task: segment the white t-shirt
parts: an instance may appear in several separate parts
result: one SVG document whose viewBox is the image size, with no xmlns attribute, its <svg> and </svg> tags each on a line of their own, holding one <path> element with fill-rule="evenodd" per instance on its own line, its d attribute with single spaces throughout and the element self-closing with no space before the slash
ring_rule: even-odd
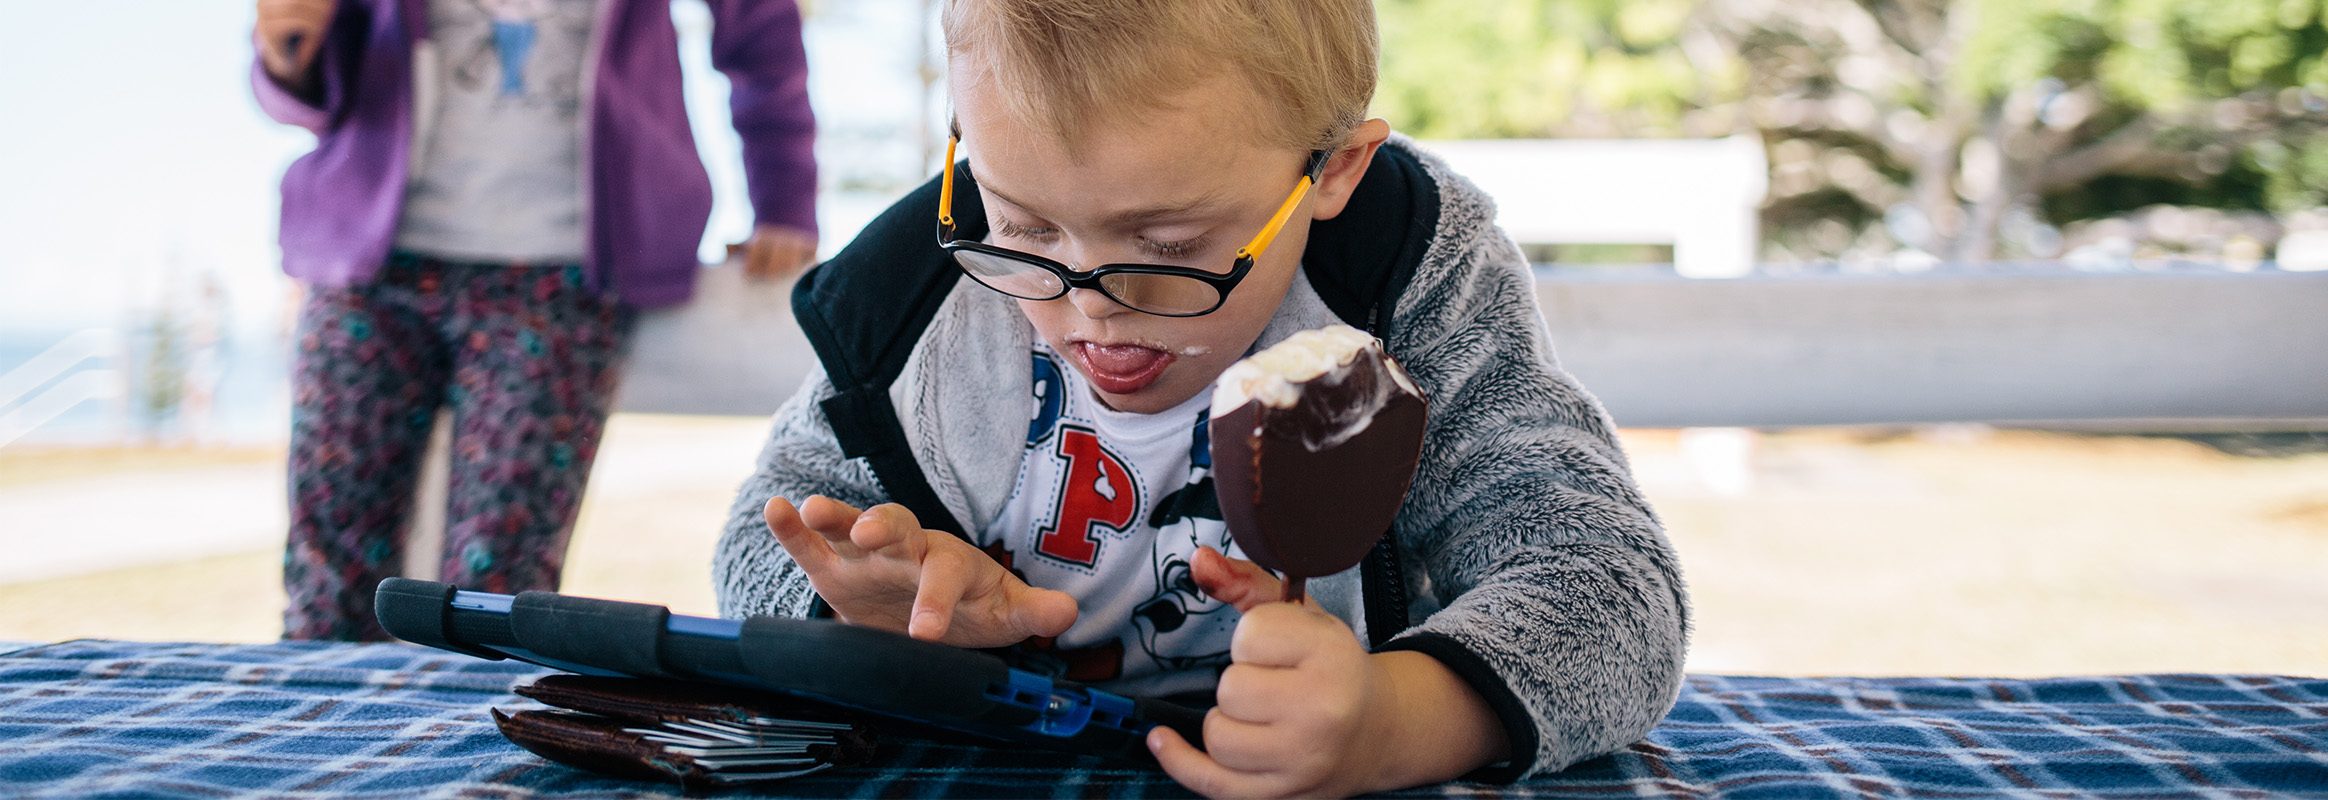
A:
<svg viewBox="0 0 2328 800">
<path fill-rule="evenodd" d="M 595 22 L 596 0 L 430 0 L 429 12 L 435 68 L 418 72 L 414 80 L 431 82 L 421 98 L 433 98 L 433 107 L 422 111 L 429 119 L 407 184 L 395 247 L 450 259 L 558 264 L 579 263 L 584 257 L 581 126 L 584 58 Z"/>
<path fill-rule="evenodd" d="M 1063 636 L 1032 648 L 1058 675 L 1123 693 L 1157 695 L 1210 690 L 1229 661 L 1230 640 L 1240 615 L 1235 609 L 1205 596 L 1193 583 L 1189 566 L 1199 544 L 1242 558 L 1222 521 L 1211 481 L 1207 423 L 1209 391 L 1160 414 L 1119 412 L 1103 405 L 1084 378 L 1047 346 L 1038 342 L 1033 354 L 1032 414 L 1017 483 L 1002 512 L 977 535 L 976 543 L 1035 586 L 1063 591 L 1077 598 L 1081 616 Z"/>
</svg>

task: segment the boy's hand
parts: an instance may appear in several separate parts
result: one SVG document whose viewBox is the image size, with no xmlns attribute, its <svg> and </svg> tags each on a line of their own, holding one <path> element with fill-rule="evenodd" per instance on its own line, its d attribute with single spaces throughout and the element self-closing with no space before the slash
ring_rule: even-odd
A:
<svg viewBox="0 0 2328 800">
<path fill-rule="evenodd" d="M 1224 671 L 1217 688 L 1218 705 L 1205 716 L 1206 751 L 1198 751 L 1169 728 L 1155 728 L 1147 743 L 1166 771 L 1187 788 L 1211 797 L 1342 796 L 1451 779 L 1504 757 L 1508 745 L 1492 712 L 1473 690 L 1433 657 L 1415 652 L 1368 653 L 1348 625 L 1310 605 L 1278 602 L 1280 581 L 1259 566 L 1202 547 L 1193 560 L 1192 576 L 1206 595 L 1234 605 L 1244 614 L 1232 639 L 1232 665 Z"/>
<path fill-rule="evenodd" d="M 902 632 L 920 639 L 973 648 L 1007 646 L 1034 636 L 1058 636 L 1070 627 L 1078 614 L 1074 599 L 1061 592 L 1031 587 L 982 552 L 949 533 L 921 528 L 911 512 L 894 503 L 863 510 L 817 495 L 797 508 L 783 498 L 772 498 L 763 513 L 775 538 L 804 570 L 813 586 L 844 622 Z"/>
<path fill-rule="evenodd" d="M 1147 742 L 1163 767 L 1180 784 L 1209 797 L 1344 796 L 1383 786 L 1378 772 L 1389 753 L 1376 751 L 1386 741 L 1373 729 L 1386 719 L 1384 676 L 1348 626 L 1309 605 L 1272 602 L 1247 609 L 1232 638 L 1232 664 L 1222 673 L 1217 689 L 1218 705 L 1207 714 L 1203 725 L 1207 751 L 1198 751 L 1172 730 L 1160 726 L 1151 731 Z"/>
<path fill-rule="evenodd" d="M 1283 583 L 1271 572 L 1250 561 L 1231 558 L 1210 546 L 1200 546 L 1191 561 L 1191 577 L 1206 596 L 1230 605 L 1242 613 L 1264 603 L 1277 602 L 1283 599 Z"/>
</svg>

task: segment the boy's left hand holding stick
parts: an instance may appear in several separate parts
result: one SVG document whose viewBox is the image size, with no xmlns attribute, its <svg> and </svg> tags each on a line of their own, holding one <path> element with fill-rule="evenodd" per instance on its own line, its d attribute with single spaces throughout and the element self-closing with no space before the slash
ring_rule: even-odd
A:
<svg viewBox="0 0 2328 800">
<path fill-rule="evenodd" d="M 1207 750 L 1199 751 L 1167 727 L 1152 730 L 1148 744 L 1166 771 L 1181 784 L 1208 797 L 1344 796 L 1450 780 L 1507 756 L 1500 725 L 1483 700 L 1435 658 L 1416 652 L 1369 653 L 1348 625 L 1309 603 L 1282 603 L 1280 581 L 1258 565 L 1203 548 L 1192 566 L 1192 576 L 1206 594 L 1236 606 L 1243 615 L 1231 641 L 1232 664 L 1223 672 L 1204 728 Z"/>
</svg>

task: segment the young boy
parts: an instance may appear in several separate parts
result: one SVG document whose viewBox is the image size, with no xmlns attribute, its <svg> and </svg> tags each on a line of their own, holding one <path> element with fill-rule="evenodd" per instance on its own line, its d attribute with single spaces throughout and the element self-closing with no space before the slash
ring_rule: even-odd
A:
<svg viewBox="0 0 2328 800">
<path fill-rule="evenodd" d="M 1521 253 L 1493 224 L 1490 200 L 1365 112 L 1375 83 L 1375 22 L 1366 0 L 954 0 L 943 16 L 962 167 L 900 203 L 796 290 L 795 305 L 824 365 L 778 413 L 758 473 L 743 486 L 714 567 L 725 615 L 818 615 L 969 647 L 1026 643 L 1051 655 L 1066 676 L 1138 694 L 1211 693 L 1202 751 L 1161 728 L 1148 741 L 1163 767 L 1187 787 L 1211 796 L 1351 794 L 1463 777 L 1513 780 L 1611 751 L 1642 737 L 1672 704 L 1680 682 L 1688 609 L 1676 561 L 1595 401 L 1555 366 Z M 1204 419 L 1212 383 L 1238 357 L 1339 318 L 1370 326 L 1431 399 L 1425 455 L 1389 539 L 1360 569 L 1310 582 L 1313 604 L 1278 604 L 1276 579 L 1237 556 L 1212 503 Z M 868 349 L 899 368 L 891 384 L 837 343 L 918 314 L 927 324 Z M 922 265 L 942 262 L 945 280 L 923 280 Z"/>
</svg>

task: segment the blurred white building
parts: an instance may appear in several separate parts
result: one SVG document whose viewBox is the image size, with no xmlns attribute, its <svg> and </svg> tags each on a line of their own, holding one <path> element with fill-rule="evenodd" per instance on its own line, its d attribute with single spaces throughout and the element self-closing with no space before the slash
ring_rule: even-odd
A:
<svg viewBox="0 0 2328 800">
<path fill-rule="evenodd" d="M 1673 246 L 1676 272 L 1687 277 L 1738 277 L 1752 272 L 1759 246 L 1759 209 L 1768 191 L 1768 166 L 1763 144 L 1754 136 L 1742 135 L 1718 139 L 1432 141 L 1424 145 L 1443 156 L 1454 170 L 1470 179 L 1497 201 L 1498 223 L 1521 244 L 1648 244 Z"/>
</svg>

